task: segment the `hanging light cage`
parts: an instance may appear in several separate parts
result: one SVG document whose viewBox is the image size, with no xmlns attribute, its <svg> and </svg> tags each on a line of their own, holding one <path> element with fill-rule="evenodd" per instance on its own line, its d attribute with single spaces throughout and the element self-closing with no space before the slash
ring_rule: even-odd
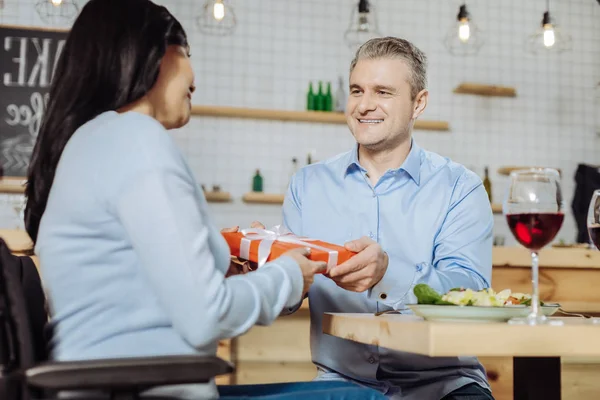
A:
<svg viewBox="0 0 600 400">
<path fill-rule="evenodd" d="M 213 36 L 226 36 L 231 34 L 234 32 L 237 22 L 234 7 L 226 0 L 221 0 L 223 15 L 219 15 L 219 19 L 216 18 L 214 8 L 216 1 L 214 0 L 207 0 L 204 4 L 199 15 L 196 19 L 197 26 L 202 33 Z"/>
<path fill-rule="evenodd" d="M 43 22 L 53 25 L 62 25 L 71 23 L 76 18 L 80 11 L 77 3 L 73 0 L 51 1 L 53 0 L 38 0 L 35 4 L 35 9 Z"/>
</svg>

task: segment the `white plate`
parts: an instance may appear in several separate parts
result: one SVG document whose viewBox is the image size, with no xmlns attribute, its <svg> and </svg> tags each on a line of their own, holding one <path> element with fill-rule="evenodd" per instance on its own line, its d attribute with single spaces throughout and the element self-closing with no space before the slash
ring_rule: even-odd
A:
<svg viewBox="0 0 600 400">
<path fill-rule="evenodd" d="M 407 306 L 418 316 L 420 316 L 427 320 L 436 321 L 461 322 L 505 322 L 512 318 L 525 317 L 530 313 L 530 307 L 521 305 L 498 307 L 443 305 L 411 304 Z M 559 304 L 546 304 L 539 309 L 547 316 L 550 316 L 557 312 L 560 306 Z"/>
</svg>

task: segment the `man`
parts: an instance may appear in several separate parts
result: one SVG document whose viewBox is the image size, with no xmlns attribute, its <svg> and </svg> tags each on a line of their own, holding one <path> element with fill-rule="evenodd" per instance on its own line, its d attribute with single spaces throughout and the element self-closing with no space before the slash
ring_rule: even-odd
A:
<svg viewBox="0 0 600 400">
<path fill-rule="evenodd" d="M 413 124 L 426 108 L 428 97 L 426 86 L 426 56 L 407 40 L 389 37 L 370 40 L 359 49 L 350 67 L 350 91 L 346 112 L 348 125 L 358 144 L 350 151 L 325 161 L 305 167 L 293 177 L 283 207 L 284 224 L 293 233 L 340 244 L 360 253 L 348 261 L 330 270 L 326 276 L 316 276 L 309 293 L 311 320 L 311 344 L 312 358 L 319 371 L 318 379 L 350 379 L 379 389 L 394 399 L 426 400 L 451 399 L 492 399 L 483 368 L 475 357 L 433 358 L 357 343 L 322 334 L 322 316 L 324 312 L 353 312 L 372 313 L 388 310 L 404 310 L 406 304 L 417 302 L 411 289 L 418 283 L 426 283 L 442 293 L 454 287 L 486 288 L 490 285 L 493 217 L 487 195 L 479 177 L 462 166 L 438 155 L 422 149 L 411 139 Z"/>
</svg>

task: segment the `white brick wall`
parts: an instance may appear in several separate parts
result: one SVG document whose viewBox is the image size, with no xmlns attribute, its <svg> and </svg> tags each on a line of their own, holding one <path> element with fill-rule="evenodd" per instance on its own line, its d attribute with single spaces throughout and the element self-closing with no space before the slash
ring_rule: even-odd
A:
<svg viewBox="0 0 600 400">
<path fill-rule="evenodd" d="M 594 118 L 600 105 L 594 105 L 594 86 L 600 79 L 600 6 L 593 0 L 556 0 L 551 2 L 554 17 L 573 38 L 573 52 L 557 56 L 530 56 L 525 51 L 526 40 L 540 22 L 546 3 L 540 0 L 468 1 L 469 12 L 486 35 L 486 43 L 477 56 L 464 58 L 450 56 L 443 45 L 443 37 L 456 16 L 460 2 L 437 0 L 375 0 L 382 34 L 402 36 L 412 41 L 428 54 L 430 102 L 423 118 L 449 120 L 451 132 L 415 131 L 415 137 L 421 146 L 454 159 L 482 174 L 484 165 L 490 167 L 495 202 L 501 202 L 509 178 L 496 175 L 497 167 L 505 165 L 545 165 L 560 168 L 564 173 L 562 181 L 568 215 L 574 188 L 573 175 L 578 162 L 600 163 L 600 140 L 594 132 Z M 308 81 L 330 80 L 335 90 L 339 74 L 347 80 L 348 66 L 352 56 L 342 40 L 354 0 L 230 0 L 236 10 L 238 25 L 235 33 L 227 37 L 208 37 L 199 32 L 193 21 L 204 2 L 199 0 L 161 0 L 181 21 L 189 35 L 198 88 L 193 103 L 303 110 Z M 303 165 L 310 150 L 315 149 L 317 160 L 348 150 L 353 140 L 346 126 L 195 117 L 188 126 L 172 134 L 185 153 L 199 181 L 207 185 L 218 184 L 236 198 L 232 204 L 210 204 L 219 226 L 247 225 L 256 218 L 270 225 L 280 222 L 280 207 L 271 205 L 246 205 L 239 199 L 249 189 L 255 169 L 260 168 L 265 180 L 265 192 L 283 192 L 293 156 Z M 511 86 L 517 89 L 517 98 L 487 98 L 453 94 L 452 89 L 464 80 Z M 4 9 L 0 11 L 0 24 L 42 25 L 30 0 L 6 0 Z M 574 222 L 569 214 L 558 237 L 569 241 L 574 238 Z M 509 244 L 514 244 L 502 216 L 497 215 L 495 233 L 505 235 Z M 3 224 L 14 224 L 0 215 Z"/>
</svg>

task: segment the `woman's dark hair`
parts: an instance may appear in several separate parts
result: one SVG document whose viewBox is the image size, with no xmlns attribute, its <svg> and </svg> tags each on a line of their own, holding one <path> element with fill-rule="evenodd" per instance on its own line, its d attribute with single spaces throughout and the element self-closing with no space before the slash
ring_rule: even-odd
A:
<svg viewBox="0 0 600 400">
<path fill-rule="evenodd" d="M 188 46 L 186 35 L 180 23 L 163 7 L 146 0 L 90 0 L 84 7 L 72 27 L 56 67 L 47 105 L 29 166 L 26 190 L 25 226 L 32 240 L 36 242 L 40 221 L 45 209 L 59 159 L 69 139 L 80 126 L 106 111 L 118 109 L 143 97 L 157 80 L 161 60 L 169 45 Z"/>
</svg>

